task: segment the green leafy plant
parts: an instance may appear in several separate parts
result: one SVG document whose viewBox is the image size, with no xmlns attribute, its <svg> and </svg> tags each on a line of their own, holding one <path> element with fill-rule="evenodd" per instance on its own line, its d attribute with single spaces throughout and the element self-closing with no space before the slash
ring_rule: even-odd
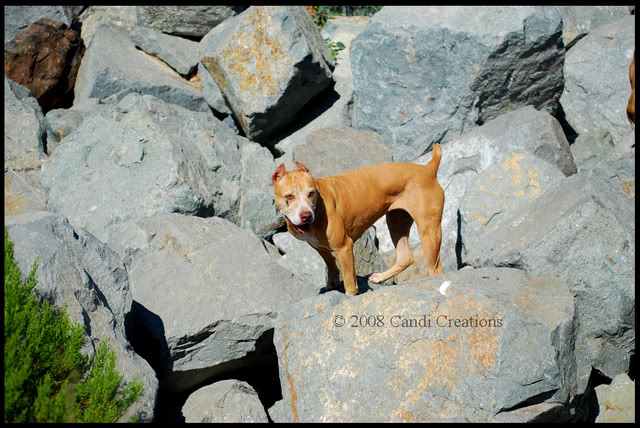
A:
<svg viewBox="0 0 640 428">
<path fill-rule="evenodd" d="M 345 45 L 341 42 L 333 42 L 328 37 L 325 41 L 330 52 L 332 60 L 338 57 L 340 51 L 345 49 Z"/>
<path fill-rule="evenodd" d="M 101 342 L 94 356 L 91 360 L 81 352 L 84 339 L 84 327 L 81 323 L 71 324 L 65 308 L 58 310 L 45 300 L 40 303 L 33 290 L 36 285 L 37 258 L 32 269 L 24 282 L 13 254 L 13 246 L 5 226 L 4 345 L 5 406 L 4 422 L 116 422 L 124 412 L 142 393 L 142 383 L 133 380 L 126 387 L 120 388 L 123 379 L 115 369 L 115 354 L 109 348 L 106 342 Z"/>
</svg>

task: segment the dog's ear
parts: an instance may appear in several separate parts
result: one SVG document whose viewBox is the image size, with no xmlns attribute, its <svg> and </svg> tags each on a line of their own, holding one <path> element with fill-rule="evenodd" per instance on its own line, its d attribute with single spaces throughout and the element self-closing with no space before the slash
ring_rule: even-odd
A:
<svg viewBox="0 0 640 428">
<path fill-rule="evenodd" d="M 280 180 L 286 171 L 285 163 L 281 163 L 276 169 L 273 175 L 272 176 L 272 184 L 274 184 L 279 180 Z"/>
<path fill-rule="evenodd" d="M 307 173 L 311 174 L 311 173 L 308 167 L 305 166 L 305 165 L 298 161 L 295 162 L 295 163 L 298 168 L 298 170 L 301 170 Z"/>
</svg>

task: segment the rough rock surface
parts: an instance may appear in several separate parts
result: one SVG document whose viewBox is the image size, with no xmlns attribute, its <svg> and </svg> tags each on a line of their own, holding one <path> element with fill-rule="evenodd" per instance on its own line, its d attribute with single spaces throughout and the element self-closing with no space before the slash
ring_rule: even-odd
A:
<svg viewBox="0 0 640 428">
<path fill-rule="evenodd" d="M 44 118 L 44 124 L 46 132 L 47 154 L 51 155 L 61 143 L 63 139 L 74 132 L 81 125 L 85 118 L 95 115 L 98 112 L 103 112 L 109 109 L 109 106 L 98 102 L 97 98 L 91 98 L 84 102 L 73 106 L 67 109 L 54 109 L 49 111 Z"/>
<path fill-rule="evenodd" d="M 116 106 L 85 119 L 77 131 L 68 137 L 46 162 L 41 175 L 42 184 L 49 193 L 49 209 L 67 215 L 72 224 L 85 227 L 105 242 L 111 226 L 137 218 L 160 213 L 177 212 L 188 214 L 224 216 L 240 225 L 258 230 L 262 225 L 272 222 L 275 217 L 272 192 L 267 177 L 274 171 L 273 159 L 265 148 L 237 136 L 210 113 L 191 111 L 147 95 L 130 94 Z"/>
<path fill-rule="evenodd" d="M 165 33 L 179 36 L 202 37 L 206 35 L 210 30 L 224 21 L 242 12 L 246 6 L 182 6 L 136 6 L 136 13 L 138 27 L 139 26 L 150 28 Z"/>
<path fill-rule="evenodd" d="M 265 148 L 237 136 L 208 112 L 194 112 L 147 95 L 130 94 L 118 104 L 85 119 L 80 126 L 52 155 L 45 163 L 41 176 L 42 184 L 49 193 L 48 209 L 68 216 L 72 224 L 86 228 L 104 241 L 108 239 L 110 227 L 134 219 L 156 214 L 175 212 L 204 216 L 216 215 L 225 217 L 239 225 L 257 230 L 273 221 L 276 215 L 268 178 L 275 168 L 272 157 Z"/>
<path fill-rule="evenodd" d="M 353 42 L 351 58 L 354 80 L 353 126 L 358 129 L 375 131 L 382 135 L 396 161 L 412 161 L 424 154 L 437 142 L 445 143 L 502 114 L 529 105 L 553 114 L 556 110 L 562 90 L 562 67 L 564 59 L 564 47 L 562 41 L 562 21 L 557 11 L 536 7 L 423 6 L 417 7 L 386 6 L 375 15 Z"/>
<path fill-rule="evenodd" d="M 579 135 L 570 147 L 578 172 L 592 168 L 594 166 L 603 159 L 615 154 L 616 147 L 612 136 L 610 132 L 605 130 L 597 130 L 599 131 L 586 132 Z"/>
<path fill-rule="evenodd" d="M 40 168 L 42 163 L 46 158 L 44 143 L 44 119 L 41 108 L 36 100 L 31 95 L 31 91 L 19 84 L 10 80 L 5 75 L 4 84 L 4 215 L 17 215 L 33 210 L 46 210 L 47 195 L 39 180 Z"/>
<path fill-rule="evenodd" d="M 136 28 L 136 6 L 89 6 L 78 16 L 78 20 L 81 25 L 81 36 L 86 46 L 90 45 L 97 29 L 102 26 L 108 26 L 127 34 L 132 33 Z"/>
<path fill-rule="evenodd" d="M 292 121 L 299 110 L 333 81 L 331 71 L 334 67 L 327 48 L 307 11 L 301 6 L 253 6 L 236 17 L 227 20 L 210 31 L 201 42 L 201 60 L 222 91 L 247 137 L 254 141 L 266 143 Z"/>
<path fill-rule="evenodd" d="M 161 32 L 142 27 L 136 27 L 136 30 L 131 33 L 130 37 L 134 44 L 148 54 L 160 59 L 166 63 L 181 75 L 186 76 L 191 75 L 196 69 L 199 59 L 198 53 L 199 49 L 198 43 L 184 38 L 167 35 Z"/>
<path fill-rule="evenodd" d="M 461 227 L 460 234 L 463 254 L 468 252 L 481 241 L 491 240 L 490 235 L 500 228 L 511 226 L 508 220 L 511 214 L 541 196 L 546 190 L 565 177 L 558 169 L 530 153 L 521 153 L 515 152 L 480 173 L 467 189 L 461 201 L 459 210 Z"/>
<path fill-rule="evenodd" d="M 260 239 L 253 234 L 219 218 L 208 219 L 209 230 L 205 232 L 211 239 L 204 243 L 197 242 L 191 232 L 198 232 L 197 228 L 182 229 L 189 237 L 186 244 L 180 236 L 170 236 L 162 230 L 153 230 L 165 244 L 160 250 L 154 251 L 137 260 L 129 272 L 132 294 L 139 308 L 139 321 L 146 331 L 144 335 L 152 344 L 149 357 L 167 389 L 178 392 L 187 390 L 213 377 L 232 370 L 258 363 L 269 349 L 274 326 L 274 320 L 278 312 L 300 300 L 318 294 L 318 289 L 306 284 L 278 263 Z"/>
<path fill-rule="evenodd" d="M 23 170 L 39 169 L 42 163 L 46 158 L 44 143 L 45 143 L 44 117 L 40 106 L 32 96 L 30 90 L 17 83 L 10 80 L 5 75 L 4 85 L 4 168 Z"/>
<path fill-rule="evenodd" d="M 277 319 L 274 341 L 278 353 L 283 399 L 270 414 L 275 422 L 388 421 L 534 421 L 552 408 L 568 406 L 568 398 L 575 388 L 575 364 L 572 344 L 574 308 L 572 296 L 564 283 L 551 277 L 529 275 L 514 269 L 470 269 L 396 286 L 386 287 L 351 299 L 335 291 L 302 301 L 281 311 Z M 444 296 L 437 290 L 445 279 L 451 281 Z M 315 346 L 308 346 L 311 336 Z"/>
<path fill-rule="evenodd" d="M 339 174 L 355 169 L 376 164 L 391 162 L 392 158 L 382 140 L 380 136 L 373 132 L 361 131 L 350 128 L 324 128 L 310 134 L 304 143 L 296 146 L 293 155 L 294 161 L 300 161 L 309 168 L 314 176 L 320 177 Z"/>
<path fill-rule="evenodd" d="M 595 388 L 598 399 L 599 407 L 599 413 L 595 421 L 598 423 L 617 423 L 615 422 L 631 423 L 635 422 L 635 383 L 624 373 L 615 377 L 610 385 L 603 384 Z"/>
<path fill-rule="evenodd" d="M 590 32 L 603 25 L 608 24 L 629 16 L 629 9 L 625 6 L 547 6 L 550 8 L 558 9 L 563 19 L 563 41 L 567 50 L 571 49 L 575 43 Z"/>
<path fill-rule="evenodd" d="M 634 133 L 627 120 L 625 111 L 630 92 L 629 79 L 629 67 L 633 58 L 635 38 L 635 16 L 630 16 L 618 21 L 596 28 L 578 42 L 567 53 L 564 65 L 564 90 L 560 99 L 566 120 L 577 134 L 605 129 L 611 132 L 616 143 L 623 137 Z"/>
</svg>

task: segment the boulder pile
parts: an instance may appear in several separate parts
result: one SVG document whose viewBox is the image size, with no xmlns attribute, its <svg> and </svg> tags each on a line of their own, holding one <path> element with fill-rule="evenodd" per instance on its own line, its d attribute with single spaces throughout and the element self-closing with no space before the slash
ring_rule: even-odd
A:
<svg viewBox="0 0 640 428">
<path fill-rule="evenodd" d="M 39 260 L 37 294 L 58 306 L 66 305 L 71 319 L 86 326 L 85 352 L 92 355 L 99 341 L 107 340 L 116 352 L 118 369 L 127 381 L 142 381 L 145 392 L 121 420 L 138 415 L 141 422 L 441 422 L 634 421 L 635 335 L 635 135 L 626 118 L 631 63 L 635 44 L 635 12 L 620 6 L 386 6 L 371 17 L 336 17 L 319 29 L 305 6 L 6 6 L 5 11 L 5 225 L 24 274 Z M 441 253 L 444 274 L 426 275 L 416 226 L 409 237 L 416 263 L 382 286 L 368 282 L 369 275 L 386 269 L 395 254 L 384 216 L 355 243 L 359 296 L 326 290 L 327 270 L 322 258 L 306 243 L 291 237 L 276 210 L 270 178 L 278 164 L 304 163 L 318 177 L 385 162 L 428 163 L 435 143 L 444 149 L 437 177 L 445 193 Z"/>
</svg>

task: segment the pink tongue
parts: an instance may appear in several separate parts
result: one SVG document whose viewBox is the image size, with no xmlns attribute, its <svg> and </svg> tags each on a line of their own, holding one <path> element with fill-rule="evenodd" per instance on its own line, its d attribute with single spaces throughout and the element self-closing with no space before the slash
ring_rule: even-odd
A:
<svg viewBox="0 0 640 428">
<path fill-rule="evenodd" d="M 309 232 L 310 226 L 305 224 L 306 225 L 294 225 L 294 226 L 298 232 L 304 234 Z"/>
</svg>

